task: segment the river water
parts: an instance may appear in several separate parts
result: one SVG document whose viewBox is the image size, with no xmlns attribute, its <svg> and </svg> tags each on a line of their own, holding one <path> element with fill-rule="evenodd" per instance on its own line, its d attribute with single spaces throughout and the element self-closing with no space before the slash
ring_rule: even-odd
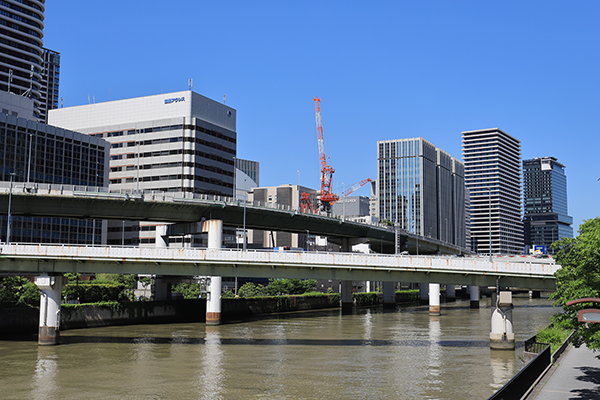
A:
<svg viewBox="0 0 600 400">
<path fill-rule="evenodd" d="M 262 319 L 208 327 L 202 323 L 124 326 L 62 331 L 60 346 L 39 347 L 35 336 L 0 340 L 0 398 L 5 399 L 348 399 L 486 399 L 507 382 L 522 366 L 523 341 L 548 324 L 550 316 L 558 311 L 547 298 L 533 299 L 516 297 L 513 318 L 517 347 L 516 351 L 489 350 L 490 298 L 482 298 L 480 310 L 470 310 L 468 300 L 442 304 L 442 316 L 430 318 L 427 306 L 398 306 L 395 311 L 376 308 L 356 309 L 352 315 L 342 315 L 339 310 L 283 314 Z"/>
</svg>

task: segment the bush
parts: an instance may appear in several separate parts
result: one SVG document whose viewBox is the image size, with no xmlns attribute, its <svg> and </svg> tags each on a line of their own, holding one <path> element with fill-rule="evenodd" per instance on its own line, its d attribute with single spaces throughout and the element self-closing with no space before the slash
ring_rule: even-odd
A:
<svg viewBox="0 0 600 400">
<path fill-rule="evenodd" d="M 551 346 L 551 351 L 553 352 L 557 350 L 567 338 L 571 332 L 570 330 L 561 328 L 553 325 L 551 325 L 545 328 L 539 329 L 536 335 L 536 342 L 541 343 L 549 343 Z"/>
<path fill-rule="evenodd" d="M 61 295 L 68 300 L 79 300 L 79 303 L 90 303 L 114 301 L 125 301 L 130 299 L 126 291 L 127 287 L 123 284 L 114 282 L 105 282 L 92 281 L 88 282 L 81 282 L 78 284 L 66 284 Z"/>
</svg>

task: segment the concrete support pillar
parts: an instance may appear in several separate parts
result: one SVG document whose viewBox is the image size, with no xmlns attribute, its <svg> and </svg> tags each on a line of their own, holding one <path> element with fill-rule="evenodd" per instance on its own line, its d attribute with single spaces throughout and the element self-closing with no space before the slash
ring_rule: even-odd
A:
<svg viewBox="0 0 600 400">
<path fill-rule="evenodd" d="M 429 314 L 433 316 L 440 316 L 440 284 L 436 283 L 429 283 Z"/>
<path fill-rule="evenodd" d="M 154 280 L 154 300 L 157 301 L 169 300 L 171 296 L 171 284 L 167 281 L 165 277 L 157 275 Z"/>
<path fill-rule="evenodd" d="M 167 232 L 167 225 L 158 225 L 157 227 L 156 225 L 155 236 L 155 247 L 160 248 L 164 248 L 168 247 L 167 238 L 166 236 Z"/>
<path fill-rule="evenodd" d="M 396 305 L 395 296 L 395 286 L 394 282 L 383 282 L 383 307 L 386 308 L 394 309 Z"/>
<path fill-rule="evenodd" d="M 453 284 L 447 284 L 446 287 L 446 302 L 452 302 L 456 300 L 456 292 L 455 285 Z"/>
<path fill-rule="evenodd" d="M 427 283 L 420 283 L 419 286 L 419 291 L 420 305 L 424 305 L 429 303 L 429 287 Z"/>
<path fill-rule="evenodd" d="M 211 276 L 208 284 L 208 288 L 206 310 L 206 325 L 219 325 L 221 321 L 221 303 L 222 277 L 218 276 Z M 220 220 L 210 220 L 203 223 L 203 232 L 208 232 L 208 249 L 222 249 L 222 230 L 223 222 Z"/>
<path fill-rule="evenodd" d="M 469 286 L 468 289 L 469 289 L 470 299 L 470 308 L 474 309 L 478 309 L 479 308 L 480 296 L 479 286 Z"/>
<path fill-rule="evenodd" d="M 352 281 L 348 280 L 342 280 L 341 283 L 341 302 L 342 314 L 352 313 L 353 305 L 352 292 L 353 288 Z"/>
<path fill-rule="evenodd" d="M 495 292 L 492 295 L 492 309 L 491 322 L 490 345 L 491 349 L 508 350 L 515 350 L 515 340 L 513 331 L 512 316 L 513 305 L 512 302 L 512 293 L 508 291 L 501 291 L 498 296 Z"/>
<path fill-rule="evenodd" d="M 39 276 L 35 278 L 35 282 L 41 292 L 40 305 L 40 314 L 38 340 L 38 345 L 55 345 L 59 343 L 60 339 L 60 329 L 61 293 L 64 283 L 64 279 L 62 275 L 60 276 Z"/>
</svg>

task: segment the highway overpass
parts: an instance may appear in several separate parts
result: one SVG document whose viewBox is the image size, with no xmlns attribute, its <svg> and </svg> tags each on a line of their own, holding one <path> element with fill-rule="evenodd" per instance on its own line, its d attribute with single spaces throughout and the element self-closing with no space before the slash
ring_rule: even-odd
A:
<svg viewBox="0 0 600 400">
<path fill-rule="evenodd" d="M 105 188 L 78 187 L 59 185 L 15 183 L 12 191 L 11 212 L 13 216 L 26 216 L 147 221 L 178 223 L 196 223 L 205 219 L 221 219 L 225 226 L 242 227 L 245 213 L 246 228 L 270 231 L 278 231 L 325 236 L 338 242 L 344 239 L 365 239 L 370 243 L 373 250 L 385 253 L 394 253 L 395 228 L 381 225 L 373 225 L 354 222 L 341 217 L 307 213 L 281 206 L 273 207 L 261 203 L 252 204 L 226 197 L 170 192 L 116 193 L 107 192 Z M 435 239 L 423 237 L 399 230 L 398 234 L 400 250 L 407 250 L 412 254 L 425 254 L 447 254 L 468 253 L 468 250 Z M 0 214 L 8 214 L 9 190 L 7 182 L 0 186 Z"/>
</svg>

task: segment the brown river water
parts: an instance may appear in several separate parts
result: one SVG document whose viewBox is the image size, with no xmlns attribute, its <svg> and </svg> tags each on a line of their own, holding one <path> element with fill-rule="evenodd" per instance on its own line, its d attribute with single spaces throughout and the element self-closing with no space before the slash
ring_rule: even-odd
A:
<svg viewBox="0 0 600 400">
<path fill-rule="evenodd" d="M 489 350 L 490 298 L 482 298 L 480 310 L 470 310 L 468 300 L 442 304 L 442 316 L 430 318 L 427 306 L 399 306 L 394 310 L 361 307 L 348 316 L 337 310 L 270 315 L 258 320 L 244 321 L 209 327 L 202 323 L 122 326 L 62 331 L 60 346 L 39 347 L 35 336 L 0 338 L 0 399 L 328 399 L 486 399 L 502 386 L 522 367 L 523 341 L 548 324 L 550 316 L 558 311 L 547 298 L 516 297 L 512 320 L 518 348 L 514 351 Z"/>
</svg>

